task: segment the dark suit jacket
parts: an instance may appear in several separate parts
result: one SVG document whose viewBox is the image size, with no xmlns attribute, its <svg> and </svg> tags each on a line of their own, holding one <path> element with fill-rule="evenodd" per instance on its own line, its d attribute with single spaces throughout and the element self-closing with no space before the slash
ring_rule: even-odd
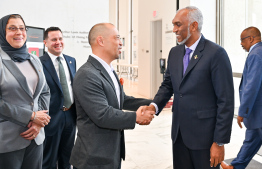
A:
<svg viewBox="0 0 262 169">
<path fill-rule="evenodd" d="M 173 107 L 172 138 L 174 142 L 177 138 L 178 130 L 180 130 L 184 142 L 186 146 L 193 150 L 208 149 L 210 148 L 213 142 L 224 143 L 228 143 L 230 140 L 234 107 L 234 93 L 232 73 L 230 62 L 226 51 L 218 45 L 206 39 L 202 36 L 196 49 L 194 52 L 184 76 L 183 75 L 183 57 L 185 53 L 185 45 L 180 45 L 172 48 L 169 54 L 167 70 L 165 75 L 165 79 L 154 99 L 153 102 L 157 104 L 159 108 L 159 112 L 161 111 L 173 93 L 174 95 Z"/>
<path fill-rule="evenodd" d="M 56 133 L 59 126 L 61 126 L 61 118 L 63 118 L 63 111 L 62 111 L 64 99 L 63 98 L 62 88 L 56 71 L 53 63 L 48 53 L 45 53 L 44 55 L 40 57 L 40 59 L 43 65 L 44 72 L 48 86 L 49 86 L 51 95 L 50 103 L 49 114 L 51 117 L 50 123 L 46 126 L 45 127 L 45 133 L 48 137 Z M 74 58 L 66 55 L 63 55 L 67 63 L 70 74 L 72 84 L 73 83 L 73 79 L 76 72 L 76 62 Z M 76 118 L 75 104 L 74 103 L 71 107 L 73 114 L 72 112 L 71 117 L 69 120 L 72 120 L 75 124 Z"/>
<path fill-rule="evenodd" d="M 247 129 L 254 129 L 261 128 L 262 126 L 262 65 L 262 42 L 259 42 L 250 52 L 247 58 L 245 65 L 241 82 L 239 90 L 240 98 L 239 116 L 244 117 L 244 123 Z"/>
<path fill-rule="evenodd" d="M 117 79 L 120 87 L 120 108 L 119 106 L 114 85 L 109 75 L 100 62 L 91 56 L 90 55 L 88 60 L 78 71 L 75 76 L 73 88 L 77 112 L 77 122 L 78 132 L 76 142 L 71 155 L 70 163 L 78 169 L 116 169 L 120 163 L 120 158 L 125 158 L 124 134 L 123 129 L 132 129 L 135 127 L 136 119 L 136 112 L 123 112 L 122 109 L 135 111 L 142 105 L 147 105 L 151 103 L 151 100 L 142 99 L 126 96 L 116 74 Z"/>
</svg>

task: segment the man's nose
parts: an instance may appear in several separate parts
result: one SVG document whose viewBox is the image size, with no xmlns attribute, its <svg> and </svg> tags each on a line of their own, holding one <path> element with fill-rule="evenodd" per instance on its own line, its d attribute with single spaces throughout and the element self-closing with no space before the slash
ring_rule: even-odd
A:
<svg viewBox="0 0 262 169">
<path fill-rule="evenodd" d="M 173 33 L 176 33 L 177 31 L 177 29 L 175 25 L 173 28 Z"/>
</svg>

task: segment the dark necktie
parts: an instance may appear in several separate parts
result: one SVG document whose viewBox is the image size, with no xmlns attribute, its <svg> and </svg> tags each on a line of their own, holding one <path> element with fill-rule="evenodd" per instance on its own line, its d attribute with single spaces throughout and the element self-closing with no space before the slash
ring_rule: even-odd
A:
<svg viewBox="0 0 262 169">
<path fill-rule="evenodd" d="M 186 47 L 186 52 L 183 59 L 183 67 L 184 65 L 183 76 L 188 66 L 190 59 L 189 60 L 190 54 L 192 51 L 191 49 L 187 48 Z"/>
<path fill-rule="evenodd" d="M 71 100 L 69 91 L 66 77 L 65 72 L 63 65 L 61 61 L 61 57 L 57 57 L 57 59 L 59 63 L 59 71 L 60 83 L 63 91 L 64 99 L 64 105 L 66 108 L 70 108 L 72 104 L 72 101 Z"/>
</svg>

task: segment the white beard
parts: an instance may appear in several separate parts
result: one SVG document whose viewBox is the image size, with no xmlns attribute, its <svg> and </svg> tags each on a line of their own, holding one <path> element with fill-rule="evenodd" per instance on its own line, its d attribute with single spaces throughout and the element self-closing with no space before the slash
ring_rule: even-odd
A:
<svg viewBox="0 0 262 169">
<path fill-rule="evenodd" d="M 179 45 L 184 44 L 191 36 L 191 34 L 189 30 L 189 26 L 188 28 L 188 34 L 186 38 L 182 41 L 181 42 L 177 42 Z"/>
</svg>

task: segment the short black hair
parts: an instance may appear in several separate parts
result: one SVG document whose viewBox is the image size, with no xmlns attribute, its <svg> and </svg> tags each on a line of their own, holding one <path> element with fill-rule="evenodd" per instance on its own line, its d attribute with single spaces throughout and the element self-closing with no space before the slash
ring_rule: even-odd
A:
<svg viewBox="0 0 262 169">
<path fill-rule="evenodd" d="M 48 37 L 48 33 L 52 31 L 60 31 L 62 33 L 61 29 L 58 27 L 50 27 L 46 29 L 44 33 L 44 39 L 47 39 Z"/>
</svg>

